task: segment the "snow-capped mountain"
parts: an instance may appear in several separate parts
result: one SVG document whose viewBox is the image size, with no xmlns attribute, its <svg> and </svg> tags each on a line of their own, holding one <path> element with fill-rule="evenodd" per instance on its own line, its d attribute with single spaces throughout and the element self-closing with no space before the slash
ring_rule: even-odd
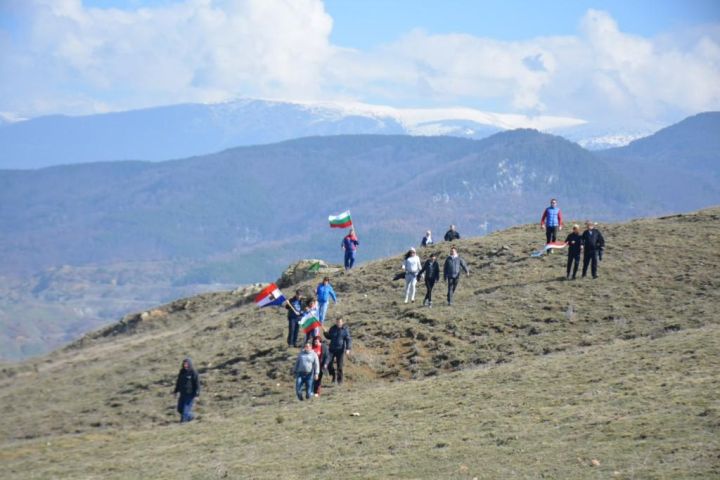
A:
<svg viewBox="0 0 720 480">
<path fill-rule="evenodd" d="M 10 123 L 0 124 L 0 168 L 22 169 L 64 164 L 117 160 L 147 160 L 154 161 L 206 154 L 237 146 L 265 144 L 302 137 L 347 134 L 378 134 L 447 135 L 478 139 L 506 129 L 531 128 L 545 131 L 577 127 L 584 124 L 583 120 L 569 117 L 531 116 L 485 112 L 468 108 L 428 108 L 420 109 L 400 108 L 351 102 L 295 102 L 249 99 L 215 104 L 188 104 L 76 117 L 50 116 Z"/>
</svg>

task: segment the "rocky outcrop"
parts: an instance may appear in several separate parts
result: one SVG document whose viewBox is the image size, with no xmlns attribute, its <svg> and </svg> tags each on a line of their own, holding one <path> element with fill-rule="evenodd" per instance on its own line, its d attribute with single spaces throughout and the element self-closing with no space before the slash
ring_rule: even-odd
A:
<svg viewBox="0 0 720 480">
<path fill-rule="evenodd" d="M 317 277 L 321 277 L 342 271 L 342 267 L 335 265 L 329 265 L 321 259 L 303 259 L 291 265 L 285 270 L 277 281 L 278 287 L 283 288 L 296 284 L 303 281 Z"/>
</svg>

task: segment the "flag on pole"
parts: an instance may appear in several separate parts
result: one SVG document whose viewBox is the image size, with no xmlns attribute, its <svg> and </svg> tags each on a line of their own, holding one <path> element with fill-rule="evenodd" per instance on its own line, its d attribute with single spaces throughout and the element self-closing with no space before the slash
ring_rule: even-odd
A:
<svg viewBox="0 0 720 480">
<path fill-rule="evenodd" d="M 286 299 L 282 293 L 274 283 L 271 283 L 261 291 L 255 298 L 255 302 L 259 307 L 272 306 L 278 306 L 284 304 L 286 301 Z"/>
<path fill-rule="evenodd" d="M 315 262 L 309 267 L 307 271 L 310 272 L 317 272 L 320 270 L 321 266 L 320 262 Z"/>
<path fill-rule="evenodd" d="M 336 216 L 331 215 L 328 217 L 330 226 L 332 228 L 344 228 L 351 227 L 353 224 L 351 218 L 350 211 L 348 210 Z"/>
<path fill-rule="evenodd" d="M 314 329 L 321 326 L 321 323 L 318 318 L 317 311 L 314 309 L 307 312 L 301 319 L 299 325 L 305 334 L 307 334 Z"/>
<path fill-rule="evenodd" d="M 567 245 L 563 242 L 551 242 L 546 244 L 545 248 L 546 252 L 547 250 L 563 248 Z"/>
</svg>

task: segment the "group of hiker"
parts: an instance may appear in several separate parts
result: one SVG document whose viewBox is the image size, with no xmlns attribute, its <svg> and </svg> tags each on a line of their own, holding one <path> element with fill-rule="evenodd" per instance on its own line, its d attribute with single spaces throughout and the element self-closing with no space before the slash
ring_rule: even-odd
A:
<svg viewBox="0 0 720 480">
<path fill-rule="evenodd" d="M 323 375 L 326 371 L 331 377 L 331 383 L 339 385 L 343 384 L 344 359 L 346 354 L 350 354 L 352 345 L 350 330 L 342 317 L 337 317 L 333 326 L 327 329 L 325 323 L 330 300 L 337 304 L 337 297 L 328 276 L 315 289 L 315 296 L 304 300 L 302 290 L 297 290 L 294 296 L 286 303 L 288 326 L 287 347 L 297 347 L 300 323 L 303 318 L 312 317 L 317 311 L 317 326 L 308 330 L 305 337 L 303 347 L 294 364 L 293 373 L 295 380 L 295 392 L 300 401 L 320 396 Z"/>
<path fill-rule="evenodd" d="M 331 376 L 332 383 L 339 385 L 343 383 L 344 358 L 351 353 L 352 341 L 349 328 L 342 317 L 337 317 L 333 326 L 327 329 L 325 325 L 330 301 L 337 303 L 338 299 L 328 277 L 324 277 L 312 296 L 306 299 L 299 289 L 286 303 L 288 324 L 287 346 L 297 348 L 301 320 L 310 317 L 316 321 L 313 328 L 307 329 L 302 348 L 295 361 L 293 369 L 296 396 L 301 401 L 320 396 L 324 372 Z M 582 252 L 583 256 L 582 278 L 586 276 L 589 266 L 593 278 L 597 278 L 598 262 L 602 260 L 605 243 L 601 233 L 589 219 L 585 223 L 586 228 L 581 234 L 579 225 L 575 224 L 563 243 L 557 241 L 558 234 L 563 228 L 563 218 L 557 200 L 553 198 L 543 212 L 539 225 L 546 233 L 545 252 L 551 253 L 553 248 L 568 248 L 566 275 L 567 280 L 575 280 Z M 432 309 L 432 294 L 434 286 L 440 279 L 441 269 L 435 252 L 423 264 L 413 246 L 405 254 L 401 272 L 395 279 L 405 278 L 404 300 L 406 304 L 415 302 L 417 282 L 423 280 L 427 290 L 422 304 Z M 174 392 L 178 397 L 177 410 L 181 417 L 181 423 L 193 420 L 192 406 L 200 391 L 199 378 L 190 358 L 185 358 L 177 378 Z M 457 246 L 451 245 L 449 253 L 443 262 L 442 277 L 447 284 L 447 304 L 451 306 L 462 272 L 469 276 L 469 268 L 466 261 L 458 255 Z M 344 251 L 344 267 L 347 272 L 355 265 L 355 256 L 359 243 L 355 230 L 351 228 L 342 241 L 341 247 Z M 461 239 L 455 225 L 451 225 L 443 237 L 446 243 Z M 420 243 L 423 248 L 434 245 L 431 231 L 427 230 Z"/>
<path fill-rule="evenodd" d="M 557 234 L 563 227 L 562 214 L 558 206 L 558 201 L 554 197 L 541 216 L 540 227 L 545 230 L 547 247 L 558 246 L 562 248 L 567 247 L 568 251 L 566 269 L 566 280 L 575 280 L 580 260 L 581 253 L 583 253 L 583 260 L 582 277 L 586 276 L 589 265 L 592 277 L 595 280 L 598 276 L 598 262 L 602 261 L 605 244 L 604 237 L 592 221 L 586 220 L 585 224 L 586 228 L 581 234 L 579 224 L 573 224 L 571 232 L 561 244 L 557 245 Z M 547 248 L 548 253 L 552 252 L 552 248 Z"/>
</svg>

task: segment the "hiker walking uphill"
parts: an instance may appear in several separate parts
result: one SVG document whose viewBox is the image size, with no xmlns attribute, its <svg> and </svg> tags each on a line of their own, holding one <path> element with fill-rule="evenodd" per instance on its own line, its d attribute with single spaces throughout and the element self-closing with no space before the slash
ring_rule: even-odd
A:
<svg viewBox="0 0 720 480">
<path fill-rule="evenodd" d="M 605 243 L 604 239 L 600 231 L 594 228 L 594 224 L 588 220 L 586 222 L 586 230 L 582 233 L 583 259 L 583 266 L 582 277 L 585 277 L 587 272 L 588 266 L 591 265 L 592 278 L 597 278 L 597 274 L 598 260 L 602 260 Z"/>
<path fill-rule="evenodd" d="M 469 276 L 469 270 L 465 261 L 457 253 L 457 249 L 452 246 L 450 256 L 448 256 L 444 264 L 443 275 L 444 280 L 448 283 L 448 288 L 447 299 L 448 305 L 452 305 L 452 299 L 460 278 L 461 270 L 465 272 Z"/>
<path fill-rule="evenodd" d="M 341 246 L 344 251 L 344 267 L 346 271 L 350 269 L 354 266 L 355 260 L 355 255 L 359 242 L 355 233 L 355 230 L 351 228 L 348 234 L 343 239 Z"/>
<path fill-rule="evenodd" d="M 182 423 L 191 421 L 194 417 L 192 410 L 194 400 L 199 396 L 200 388 L 199 376 L 193 367 L 191 358 L 185 358 L 182 363 L 176 382 L 174 392 L 178 397 L 177 410 L 181 417 L 180 422 Z"/>
<path fill-rule="evenodd" d="M 323 325 L 329 304 L 329 300 L 332 298 L 333 302 L 337 304 L 337 299 L 336 294 L 330 282 L 329 277 L 324 277 L 323 281 L 317 286 L 316 294 L 318 305 L 318 318 Z"/>
<path fill-rule="evenodd" d="M 424 276 L 425 285 L 427 290 L 424 298 L 423 305 L 426 305 L 431 308 L 432 306 L 432 291 L 436 282 L 439 281 L 440 276 L 439 265 L 436 259 L 437 255 L 433 253 L 430 257 L 424 264 L 418 275 L 418 279 Z"/>
<path fill-rule="evenodd" d="M 540 223 L 541 229 L 545 229 L 546 235 L 546 243 L 556 242 L 557 238 L 557 234 L 559 230 L 562 230 L 563 223 L 562 222 L 562 215 L 560 210 L 557 205 L 557 199 L 551 199 L 550 206 L 544 210 Z"/>
<path fill-rule="evenodd" d="M 313 382 L 318 379 L 320 368 L 319 360 L 316 354 L 312 349 L 312 344 L 308 341 L 297 357 L 293 371 L 295 378 L 295 388 L 296 394 L 299 400 L 309 399 L 314 396 L 313 389 Z M 305 398 L 303 398 L 303 389 L 305 393 Z"/>
<path fill-rule="evenodd" d="M 331 327 L 328 331 L 323 330 L 325 336 L 330 342 L 328 349 L 329 355 L 327 363 L 329 372 L 332 377 L 332 383 L 343 384 L 343 376 L 344 357 L 346 353 L 350 355 L 352 343 L 349 329 L 344 323 L 344 319 L 341 317 L 336 320 L 336 324 Z"/>
<path fill-rule="evenodd" d="M 575 280 L 580 260 L 580 256 L 582 244 L 582 238 L 579 232 L 579 225 L 575 224 L 572 228 L 572 232 L 565 238 L 565 243 L 568 247 L 568 254 L 566 272 L 566 279 L 568 280 L 572 279 Z M 570 276 L 571 272 L 572 268 L 572 277 Z"/>
<path fill-rule="evenodd" d="M 449 229 L 446 233 L 443 240 L 451 242 L 455 240 L 459 240 L 460 239 L 460 235 L 457 231 L 455 225 L 450 225 Z"/>
<path fill-rule="evenodd" d="M 297 290 L 294 296 L 290 299 L 286 305 L 288 322 L 288 332 L 287 343 L 289 347 L 297 347 L 297 339 L 299 331 L 299 321 L 302 316 L 302 294 L 301 290 Z"/>
<path fill-rule="evenodd" d="M 410 299 L 414 304 L 415 301 L 417 277 L 421 269 L 421 262 L 414 248 L 411 248 L 406 254 L 402 267 L 405 272 L 405 298 L 404 302 L 406 305 Z"/>
</svg>

